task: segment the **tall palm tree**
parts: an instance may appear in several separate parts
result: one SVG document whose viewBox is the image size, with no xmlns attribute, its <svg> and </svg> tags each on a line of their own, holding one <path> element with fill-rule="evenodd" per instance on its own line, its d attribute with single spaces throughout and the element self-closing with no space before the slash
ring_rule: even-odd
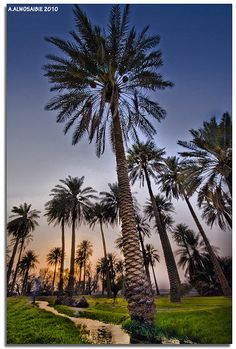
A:
<svg viewBox="0 0 236 349">
<path fill-rule="evenodd" d="M 152 269 L 153 275 L 154 280 L 156 289 L 156 294 L 158 295 L 160 294 L 158 286 L 154 269 L 155 265 L 155 263 L 160 261 L 160 258 L 158 252 L 154 247 L 154 246 L 150 244 L 146 244 L 146 253 L 147 257 L 148 265 L 150 264 Z"/>
<path fill-rule="evenodd" d="M 52 293 L 54 292 L 54 288 L 56 273 L 57 267 L 60 262 L 61 264 L 62 256 L 62 249 L 59 247 L 55 247 L 54 249 L 53 247 L 47 255 L 47 263 L 52 266 L 54 266 L 53 280 L 52 283 Z"/>
<path fill-rule="evenodd" d="M 52 90 L 60 92 L 45 106 L 49 110 L 58 110 L 57 122 L 66 122 L 65 133 L 75 125 L 71 143 L 75 144 L 88 132 L 89 142 L 96 141 L 96 155 L 100 156 L 105 150 L 106 136 L 106 129 L 109 128 L 109 136 L 116 156 L 118 183 L 120 191 L 120 216 L 122 223 L 122 233 L 125 238 L 124 254 L 126 267 L 126 293 L 130 315 L 134 319 L 147 322 L 152 322 L 155 310 L 153 296 L 147 292 L 147 283 L 141 256 L 142 251 L 138 252 L 138 236 L 136 229 L 132 198 L 129 183 L 124 143 L 128 138 L 130 133 L 134 133 L 134 128 L 138 128 L 150 137 L 156 132 L 148 119 L 149 115 L 159 121 L 164 118 L 166 113 L 159 104 L 149 99 L 144 91 L 153 91 L 172 86 L 171 82 L 164 80 L 157 70 L 162 64 L 161 53 L 156 47 L 160 39 L 158 35 L 148 36 L 148 27 L 144 28 L 141 33 L 137 34 L 135 27 L 129 28 L 129 5 L 124 6 L 123 15 L 119 5 L 112 5 L 109 21 L 106 30 L 92 23 L 77 4 L 74 9 L 76 32 L 71 32 L 71 41 L 61 39 L 54 37 L 49 37 L 45 39 L 62 52 L 61 56 L 47 55 L 49 62 L 45 67 L 46 75 L 52 85 Z"/>
<path fill-rule="evenodd" d="M 107 253 L 106 242 L 103 228 L 103 224 L 107 224 L 109 221 L 113 221 L 114 213 L 114 212 L 113 208 L 109 207 L 110 206 L 103 204 L 102 202 L 100 203 L 96 203 L 89 209 L 88 214 L 88 220 L 90 223 L 90 225 L 93 229 L 96 223 L 100 224 L 99 225 L 102 239 L 103 249 L 105 261 L 107 261 Z M 109 298 L 111 295 L 111 282 L 108 267 L 107 269 L 107 275 L 106 279 L 107 283 L 107 292 Z"/>
<path fill-rule="evenodd" d="M 101 258 L 97 261 L 96 267 L 96 271 L 97 275 L 101 277 L 102 287 L 102 295 L 104 294 L 105 282 L 105 277 L 107 274 L 107 267 L 108 269 L 107 260 L 106 261 L 104 257 L 103 257 Z"/>
<path fill-rule="evenodd" d="M 30 233 L 33 232 L 38 224 L 37 220 L 39 216 L 40 211 L 34 210 L 36 209 L 31 210 L 31 205 L 25 203 L 18 206 L 14 206 L 11 211 L 12 215 L 8 218 L 12 219 L 8 222 L 7 227 L 8 234 L 14 237 L 15 241 L 11 257 L 9 263 L 7 273 L 7 288 L 9 285 L 10 277 L 11 275 L 15 257 L 17 252 L 19 245 L 20 247 L 18 262 L 16 266 L 11 287 L 12 292 L 14 289 L 15 283 L 19 267 L 19 263 L 26 239 L 30 238 Z"/>
<path fill-rule="evenodd" d="M 193 138 L 190 142 L 183 141 L 179 141 L 177 143 L 190 151 L 180 152 L 181 155 L 187 158 L 193 159 L 197 166 L 193 167 L 192 174 L 197 175 L 205 184 L 203 185 L 212 187 L 213 184 L 219 185 L 223 181 L 225 182 L 231 195 L 232 195 L 232 123 L 230 115 L 226 111 L 218 124 L 215 117 L 211 118 L 210 122 L 203 122 L 203 128 L 196 130 L 191 129 L 190 132 Z"/>
<path fill-rule="evenodd" d="M 75 255 L 75 231 L 77 226 L 81 223 L 85 216 L 88 209 L 91 205 L 91 200 L 97 197 L 94 195 L 95 191 L 91 187 L 87 187 L 83 188 L 84 181 L 84 177 L 80 177 L 82 178 L 68 176 L 65 180 L 60 180 L 61 184 L 57 185 L 52 189 L 52 193 L 57 197 L 62 195 L 66 197 L 68 207 L 70 214 L 70 218 L 72 230 L 71 249 L 70 266 L 70 270 L 68 284 L 68 292 L 71 297 L 74 291 Z"/>
<path fill-rule="evenodd" d="M 84 275 L 83 286 L 83 293 L 85 293 L 85 289 L 86 275 L 86 268 L 89 257 L 92 256 L 93 251 L 91 242 L 88 240 L 83 240 L 78 247 L 78 250 L 80 250 L 83 257 L 83 271 Z"/>
<path fill-rule="evenodd" d="M 165 192 L 167 197 L 169 198 L 173 197 L 177 199 L 181 198 L 184 199 L 188 207 L 193 218 L 206 246 L 208 252 L 210 256 L 218 279 L 221 285 L 223 293 L 226 297 L 231 295 L 231 290 L 227 281 L 223 273 L 219 263 L 205 232 L 190 202 L 189 198 L 193 193 L 196 186 L 192 178 L 186 175 L 185 169 L 186 167 L 186 163 L 182 162 L 176 157 L 168 157 L 165 162 L 166 164 L 164 171 L 162 173 L 160 181 L 163 184 L 161 189 Z"/>
<path fill-rule="evenodd" d="M 66 193 L 59 193 L 55 192 L 57 193 L 51 193 L 52 199 L 45 204 L 45 208 L 46 212 L 45 215 L 47 218 L 49 224 L 54 223 L 54 226 L 59 225 L 60 225 L 61 229 L 61 242 L 62 240 L 61 252 L 60 275 L 58 291 L 59 291 L 59 295 L 63 293 L 63 282 L 64 284 L 63 277 L 64 271 L 65 249 L 65 226 L 66 224 L 70 224 L 70 210 L 69 203 Z"/>
<path fill-rule="evenodd" d="M 156 224 L 160 237 L 168 273 L 170 284 L 170 298 L 172 302 L 180 302 L 180 281 L 173 253 L 165 227 L 152 189 L 151 181 L 151 177 L 155 179 L 157 178 L 157 171 L 161 170 L 163 166 L 163 157 L 165 153 L 163 149 L 157 149 L 154 143 L 150 141 L 143 143 L 138 141 L 128 152 L 128 159 L 130 179 L 133 185 L 138 179 L 143 187 L 146 181 L 151 202 L 153 212 Z"/>
<path fill-rule="evenodd" d="M 35 268 L 37 263 L 38 263 L 38 257 L 36 256 L 34 251 L 30 250 L 28 250 L 22 258 L 20 264 L 20 268 L 23 274 L 22 295 L 23 294 L 24 295 L 26 293 L 28 280 L 30 270 Z"/>
</svg>

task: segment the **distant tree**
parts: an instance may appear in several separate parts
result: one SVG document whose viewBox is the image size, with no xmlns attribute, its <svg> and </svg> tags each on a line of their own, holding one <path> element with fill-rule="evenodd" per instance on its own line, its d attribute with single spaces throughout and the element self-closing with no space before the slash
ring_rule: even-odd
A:
<svg viewBox="0 0 236 349">
<path fill-rule="evenodd" d="M 62 249 L 59 247 L 55 247 L 54 249 L 53 247 L 47 255 L 47 261 L 48 265 L 54 266 L 54 270 L 52 284 L 52 288 L 51 286 L 52 293 L 54 292 L 54 288 L 56 273 L 57 268 L 58 264 L 61 264 L 62 256 Z"/>
<path fill-rule="evenodd" d="M 35 210 L 31 210 L 31 205 L 25 203 L 18 206 L 20 207 L 14 206 L 11 211 L 12 215 L 8 218 L 11 218 L 7 225 L 7 229 L 9 236 L 13 236 L 14 244 L 11 257 L 8 265 L 7 276 L 7 286 L 9 289 L 9 283 L 16 254 L 18 248 L 20 248 L 18 262 L 16 266 L 11 287 L 11 291 L 15 290 L 14 289 L 16 279 L 19 267 L 19 263 L 24 246 L 26 240 L 31 237 L 30 233 L 33 232 L 38 224 L 37 219 L 39 219 L 39 215 L 40 211 Z"/>
<path fill-rule="evenodd" d="M 158 295 L 160 294 L 158 286 L 154 269 L 156 262 L 158 262 L 160 261 L 160 257 L 157 250 L 156 250 L 154 246 L 150 244 L 146 244 L 146 252 L 148 264 L 152 265 L 151 266 L 152 271 L 156 289 L 156 294 Z"/>
<path fill-rule="evenodd" d="M 87 187 L 83 188 L 84 181 L 84 177 L 80 177 L 82 178 L 68 176 L 65 180 L 60 180 L 61 184 L 57 185 L 52 189 L 52 193 L 57 197 L 63 196 L 67 198 L 67 203 L 69 208 L 72 231 L 70 265 L 70 272 L 68 284 L 68 292 L 71 297 L 74 292 L 74 286 L 75 260 L 75 231 L 77 226 L 81 223 L 85 216 L 88 209 L 91 205 L 91 199 L 97 198 L 94 196 L 95 191 L 91 187 Z"/>
<path fill-rule="evenodd" d="M 39 263 L 38 260 L 37 256 L 36 256 L 34 251 L 30 250 L 28 250 L 22 258 L 20 264 L 20 269 L 23 276 L 22 289 L 22 294 L 25 295 L 27 290 L 27 286 L 29 275 L 30 270 L 35 268 L 37 263 Z"/>
<path fill-rule="evenodd" d="M 90 256 L 92 256 L 93 251 L 91 242 L 88 240 L 83 240 L 78 247 L 78 254 L 81 254 L 83 257 L 83 277 L 84 275 L 83 284 L 83 294 L 85 293 L 86 279 L 86 271 L 87 263 L 89 259 Z"/>
</svg>

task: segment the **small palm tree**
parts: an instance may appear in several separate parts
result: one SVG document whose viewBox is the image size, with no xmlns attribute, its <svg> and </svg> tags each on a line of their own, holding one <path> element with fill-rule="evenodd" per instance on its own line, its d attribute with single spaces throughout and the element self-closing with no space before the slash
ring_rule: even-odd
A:
<svg viewBox="0 0 236 349">
<path fill-rule="evenodd" d="M 63 294 L 63 281 L 64 283 L 63 277 L 64 271 L 65 249 L 65 226 L 66 224 L 70 224 L 70 207 L 68 199 L 66 193 L 60 193 L 54 192 L 49 195 L 53 196 L 53 198 L 45 204 L 45 209 L 46 211 L 45 215 L 47 218 L 49 224 L 54 223 L 54 227 L 56 225 L 60 225 L 61 227 L 61 244 L 62 242 L 61 251 L 60 275 L 59 283 L 59 287 L 58 288 L 59 294 Z"/>
<path fill-rule="evenodd" d="M 52 266 L 54 266 L 53 280 L 52 283 L 52 293 L 54 292 L 54 288 L 56 273 L 57 267 L 59 263 L 60 265 L 62 258 L 62 249 L 59 247 L 55 247 L 54 249 L 53 247 L 47 255 L 47 263 Z"/>
<path fill-rule="evenodd" d="M 36 209 L 31 210 L 31 205 L 24 203 L 18 206 L 20 207 L 15 206 L 11 209 L 12 214 L 9 218 L 13 219 L 8 222 L 7 227 L 8 234 L 14 238 L 14 245 L 11 257 L 8 265 L 7 276 L 7 286 L 9 286 L 10 277 L 11 275 L 15 257 L 18 249 L 20 245 L 20 248 L 18 262 L 16 266 L 11 287 L 11 291 L 14 291 L 15 283 L 19 267 L 19 262 L 21 258 L 22 250 L 23 252 L 25 242 L 31 237 L 30 233 L 33 232 L 38 224 L 37 220 L 39 216 L 40 211 L 34 210 Z"/>
<path fill-rule="evenodd" d="M 101 204 L 104 205 L 106 209 L 109 213 L 108 218 L 110 223 L 113 224 L 118 224 L 119 220 L 119 214 L 120 198 L 119 200 L 120 191 L 117 183 L 112 183 L 114 184 L 109 183 L 108 186 L 110 190 L 109 192 L 100 192 L 101 198 Z"/>
<path fill-rule="evenodd" d="M 84 263 L 85 255 L 84 257 L 84 252 L 78 245 L 76 252 L 75 264 L 79 267 L 79 276 L 77 288 L 78 292 L 80 292 L 81 282 L 82 271 Z"/>
<path fill-rule="evenodd" d="M 35 268 L 37 263 L 39 263 L 38 261 L 38 257 L 36 256 L 34 251 L 30 250 L 28 250 L 22 258 L 20 264 L 20 269 L 23 275 L 22 292 L 23 296 L 26 293 L 28 280 L 30 270 Z"/>
<path fill-rule="evenodd" d="M 91 242 L 88 240 L 83 240 L 78 247 L 78 251 L 79 250 L 81 251 L 77 254 L 81 254 L 83 257 L 83 271 L 84 275 L 83 286 L 83 293 L 85 293 L 86 275 L 86 269 L 87 263 L 89 259 L 90 256 L 92 256 L 93 251 Z"/>
<path fill-rule="evenodd" d="M 102 203 L 95 203 L 88 211 L 88 221 L 90 222 L 90 226 L 94 229 L 95 224 L 98 223 L 100 227 L 100 229 L 102 240 L 104 256 L 105 260 L 107 260 L 107 253 L 106 242 L 103 228 L 103 224 L 107 224 L 109 221 L 113 221 L 114 213 L 114 212 L 113 208 L 108 205 L 106 205 Z M 111 282 L 108 269 L 107 267 L 107 279 L 106 277 L 107 285 L 107 293 L 110 298 L 111 295 Z"/>
<path fill-rule="evenodd" d="M 95 191 L 91 187 L 87 187 L 83 188 L 84 177 L 80 177 L 82 178 L 68 176 L 65 180 L 59 180 L 62 184 L 56 185 L 54 189 L 52 189 L 52 193 L 57 197 L 61 196 L 66 197 L 69 211 L 69 215 L 72 229 L 71 250 L 70 267 L 70 271 L 68 285 L 68 292 L 71 297 L 74 291 L 75 255 L 75 232 L 76 228 L 82 221 L 86 215 L 88 209 L 91 205 L 91 200 L 97 197 L 94 195 Z"/>
<path fill-rule="evenodd" d="M 107 273 L 108 266 L 107 261 L 104 257 L 98 260 L 96 266 L 96 272 L 98 276 L 100 276 L 102 284 L 102 295 L 104 294 L 105 284 L 105 280 Z"/>
<path fill-rule="evenodd" d="M 189 176 L 189 163 L 182 162 L 176 157 L 168 157 L 165 161 L 166 166 L 161 175 L 160 182 L 162 185 L 162 191 L 165 192 L 167 197 L 169 198 L 173 197 L 177 199 L 182 198 L 184 199 L 188 207 L 193 218 L 206 246 L 208 252 L 212 260 L 213 265 L 218 278 L 225 296 L 231 295 L 231 290 L 213 250 L 211 245 L 203 228 L 190 202 L 189 197 L 192 195 L 198 184 L 198 180 L 196 178 Z"/>
<path fill-rule="evenodd" d="M 160 257 L 157 250 L 155 249 L 153 245 L 149 244 L 146 244 L 146 252 L 148 264 L 150 264 L 152 269 L 153 275 L 154 280 L 156 289 L 156 294 L 158 295 L 160 294 L 158 286 L 154 269 L 156 262 L 160 262 Z"/>
</svg>

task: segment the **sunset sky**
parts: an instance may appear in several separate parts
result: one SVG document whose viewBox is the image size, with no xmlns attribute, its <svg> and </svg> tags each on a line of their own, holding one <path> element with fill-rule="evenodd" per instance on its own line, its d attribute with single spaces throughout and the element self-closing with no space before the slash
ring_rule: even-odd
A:
<svg viewBox="0 0 236 349">
<path fill-rule="evenodd" d="M 64 125 L 56 124 L 56 113 L 43 110 L 45 105 L 53 95 L 49 90 L 50 86 L 41 67 L 46 63 L 45 54 L 55 53 L 54 48 L 44 40 L 44 36 L 56 36 L 68 39 L 68 32 L 75 29 L 73 16 L 72 5 L 58 5 L 59 11 L 55 13 L 37 13 L 7 12 L 7 67 L 6 71 L 7 91 L 7 215 L 13 206 L 24 202 L 31 203 L 32 207 L 41 211 L 40 225 L 34 233 L 34 239 L 29 246 L 39 255 L 40 267 L 46 266 L 46 255 L 52 247 L 60 246 L 61 237 L 59 227 L 48 226 L 44 213 L 44 205 L 49 199 L 50 190 L 61 180 L 69 176 L 85 176 L 85 186 L 91 186 L 99 192 L 108 190 L 107 184 L 116 182 L 115 159 L 108 140 L 105 153 L 99 160 L 96 156 L 94 144 L 90 145 L 85 137 L 77 146 L 71 146 L 71 134 L 64 136 L 62 130 Z M 145 25 L 150 25 L 150 33 L 161 35 L 160 47 L 163 57 L 164 64 L 160 71 L 165 79 L 173 81 L 175 85 L 172 89 L 152 93 L 152 97 L 167 111 L 167 118 L 160 123 L 153 123 L 158 131 L 154 141 L 158 147 L 165 148 L 167 155 L 176 155 L 182 148 L 176 144 L 178 140 L 191 140 L 188 129 L 192 128 L 197 129 L 212 116 L 221 117 L 224 112 L 232 112 L 232 98 L 231 93 L 232 75 L 231 44 L 232 38 L 231 5 L 152 5 L 131 5 L 131 24 L 136 26 L 139 32 Z M 222 255 L 231 255 L 231 232 L 221 231 L 216 225 L 212 229 L 203 224 L 212 245 L 219 246 Z M 102 243 L 98 226 L 93 230 L 86 226 L 82 226 L 77 230 L 76 243 L 88 238 L 94 246 L 93 265 L 102 254 Z M 80 5 L 87 13 L 92 22 L 102 26 L 106 23 L 111 5 L 88 5 Z M 150 241 L 159 251 L 162 261 L 156 268 L 158 281 L 160 288 L 168 288 L 168 279 L 161 246 L 158 235 L 153 231 Z M 176 223 L 186 223 L 196 232 L 195 225 L 184 202 L 174 201 L 175 213 L 173 217 Z M 119 232 L 119 227 L 113 228 L 109 227 L 105 230 L 109 253 L 115 251 L 114 242 Z M 133 190 L 142 206 L 148 197 L 147 188 L 136 185 Z M 66 234 L 66 266 L 69 266 L 70 229 Z M 194 197 L 191 202 L 196 206 Z M 201 213 L 196 207 L 199 217 Z"/>
</svg>

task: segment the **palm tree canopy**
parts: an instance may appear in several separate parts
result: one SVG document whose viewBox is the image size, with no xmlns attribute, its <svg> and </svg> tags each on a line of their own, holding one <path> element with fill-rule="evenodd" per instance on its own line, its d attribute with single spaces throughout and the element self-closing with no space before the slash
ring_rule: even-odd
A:
<svg viewBox="0 0 236 349">
<path fill-rule="evenodd" d="M 109 211 L 109 221 L 111 224 L 115 223 L 115 225 L 118 221 L 119 215 L 120 195 L 120 190 L 118 186 L 118 183 L 112 183 L 114 184 L 109 183 L 108 186 L 110 190 L 109 192 L 100 192 L 101 198 L 101 204 L 104 205 L 105 208 L 108 213 Z"/>
<path fill-rule="evenodd" d="M 90 143 L 95 139 L 97 156 L 101 156 L 105 148 L 106 130 L 109 129 L 109 137 L 114 149 L 114 140 L 111 107 L 114 102 L 115 94 L 118 93 L 119 101 L 119 110 L 124 138 L 127 140 L 129 135 L 136 127 L 149 136 L 155 135 L 156 131 L 148 119 L 150 115 L 155 119 L 159 121 L 165 117 L 166 113 L 157 102 L 150 99 L 144 94 L 144 90 L 153 91 L 173 86 L 170 81 L 164 81 L 157 69 L 163 64 L 161 52 L 156 48 L 160 40 L 158 35 L 148 35 L 148 26 L 138 34 L 134 27 L 129 27 L 129 5 L 124 6 L 123 14 L 119 5 L 112 6 L 107 27 L 103 29 L 93 24 L 79 6 L 75 5 L 74 9 L 75 23 L 75 31 L 70 32 L 70 40 L 64 40 L 57 37 L 47 37 L 46 41 L 60 49 L 61 55 L 47 54 L 48 63 L 44 67 L 47 77 L 52 85 L 51 90 L 60 92 L 52 98 L 46 106 L 46 110 L 58 110 L 57 122 L 66 123 L 64 130 L 65 134 L 73 125 L 74 129 L 72 140 L 72 144 L 76 144 L 87 132 Z"/>
<path fill-rule="evenodd" d="M 128 167 L 131 183 L 134 184 L 138 180 L 140 181 L 140 185 L 144 187 L 145 177 L 144 169 L 146 169 L 149 176 L 155 179 L 157 178 L 157 173 L 160 172 L 163 166 L 163 157 L 165 153 L 165 149 L 158 149 L 152 141 L 148 140 L 146 143 L 138 142 L 131 147 L 128 151 Z"/>
<path fill-rule="evenodd" d="M 37 263 L 39 263 L 38 258 L 38 257 L 33 250 L 28 250 L 22 258 L 20 263 L 20 267 L 22 271 L 33 269 L 35 268 Z"/>
<path fill-rule="evenodd" d="M 173 219 L 169 213 L 174 212 L 174 208 L 172 203 L 162 195 L 157 194 L 156 196 L 155 194 L 155 199 L 157 207 L 159 210 L 162 222 L 164 224 L 165 228 L 171 228 L 174 222 Z M 153 206 L 151 200 L 146 200 L 146 203 L 144 207 L 144 212 L 150 220 L 154 219 L 154 213 Z"/>
<path fill-rule="evenodd" d="M 8 218 L 13 218 L 12 220 L 8 222 L 7 226 L 8 234 L 10 235 L 23 237 L 24 236 L 35 230 L 35 227 L 39 225 L 37 221 L 38 220 L 40 211 L 34 210 L 36 209 L 31 210 L 31 206 L 26 203 L 22 204 L 18 206 L 20 207 L 14 206 L 11 211 L 13 214 Z"/>
<path fill-rule="evenodd" d="M 141 214 L 136 212 L 135 219 L 136 219 L 136 223 L 137 231 L 139 232 L 144 236 L 150 237 L 151 236 L 150 227 L 149 222 L 148 224 L 147 219 L 148 218 L 141 216 Z"/>
<path fill-rule="evenodd" d="M 180 152 L 180 155 L 194 160 L 194 162 L 198 165 L 193 168 L 192 174 L 200 178 L 201 182 L 205 182 L 205 186 L 212 188 L 216 186 L 221 186 L 221 181 L 226 182 L 230 189 L 232 182 L 232 123 L 230 115 L 228 113 L 224 113 L 219 123 L 214 116 L 209 122 L 203 122 L 203 128 L 196 130 L 191 129 L 190 132 L 193 138 L 190 142 L 180 141 L 177 143 L 190 151 Z"/>
<path fill-rule="evenodd" d="M 98 198 L 94 194 L 96 191 L 90 187 L 83 188 L 84 176 L 80 178 L 68 176 L 65 180 L 59 180 L 63 185 L 60 184 L 55 186 L 52 190 L 52 193 L 58 201 L 62 197 L 66 202 L 67 208 L 65 209 L 69 211 L 70 219 L 71 221 L 74 219 L 77 225 L 85 218 L 87 211 L 92 205 L 91 200 Z"/>
<path fill-rule="evenodd" d="M 51 196 L 53 196 L 52 199 L 45 204 L 45 208 L 46 212 L 45 215 L 47 218 L 49 224 L 53 223 L 54 221 L 54 225 L 62 224 L 63 221 L 69 223 L 70 211 L 68 196 L 67 196 L 66 192 L 59 192 L 58 194 L 57 189 L 55 193 L 54 191 L 55 187 L 52 191 Z"/>
<path fill-rule="evenodd" d="M 110 207 L 102 202 L 98 203 L 96 203 L 88 209 L 86 217 L 91 227 L 94 227 L 96 223 L 97 223 L 101 222 L 106 224 L 112 220 L 113 218 L 114 212 L 112 207 Z"/>
<path fill-rule="evenodd" d="M 157 250 L 152 244 L 146 244 L 146 251 L 147 259 L 150 264 L 151 262 L 154 267 L 157 261 L 158 262 L 160 261 L 160 257 Z"/>
<path fill-rule="evenodd" d="M 47 263 L 50 265 L 55 265 L 59 263 L 60 263 L 62 255 L 62 249 L 59 247 L 55 247 L 54 249 L 53 247 L 47 255 Z"/>
<path fill-rule="evenodd" d="M 88 240 L 83 240 L 79 245 L 77 249 L 77 254 L 78 262 L 80 263 L 81 260 L 86 261 L 91 255 L 92 257 L 93 250 L 91 242 Z"/>
</svg>

